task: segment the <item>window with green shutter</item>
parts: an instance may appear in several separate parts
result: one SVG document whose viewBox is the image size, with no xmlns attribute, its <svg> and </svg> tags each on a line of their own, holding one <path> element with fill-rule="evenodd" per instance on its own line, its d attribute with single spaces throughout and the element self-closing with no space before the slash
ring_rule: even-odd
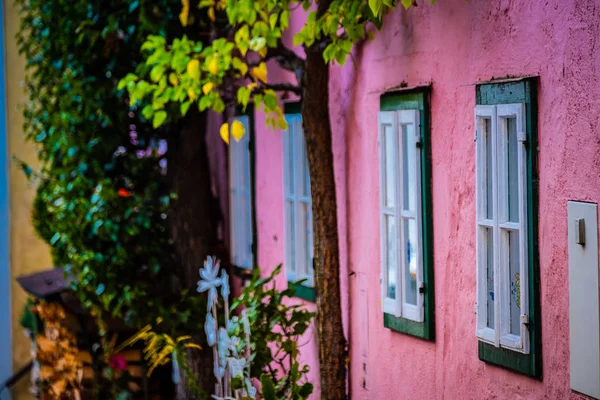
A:
<svg viewBox="0 0 600 400">
<path fill-rule="evenodd" d="M 434 340 L 433 261 L 431 207 L 431 167 L 429 121 L 429 88 L 423 88 L 404 92 L 388 93 L 381 96 L 379 119 L 380 209 L 380 223 L 382 306 L 385 327 L 429 340 Z"/>
<path fill-rule="evenodd" d="M 541 378 L 541 369 L 538 250 L 537 245 L 537 197 L 536 154 L 537 122 L 536 79 L 524 79 L 515 81 L 480 84 L 476 88 L 475 129 L 476 172 L 476 214 L 477 292 L 476 307 L 477 315 L 476 332 L 479 342 L 479 359 L 534 377 Z"/>
</svg>

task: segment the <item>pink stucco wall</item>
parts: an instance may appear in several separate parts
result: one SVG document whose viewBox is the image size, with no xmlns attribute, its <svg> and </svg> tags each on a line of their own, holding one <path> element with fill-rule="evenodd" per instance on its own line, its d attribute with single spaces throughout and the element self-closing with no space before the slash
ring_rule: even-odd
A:
<svg viewBox="0 0 600 400">
<path fill-rule="evenodd" d="M 457 0 L 438 1 L 434 7 L 424 0 L 407 12 L 399 10 L 385 18 L 385 27 L 373 41 L 358 46 L 354 54 L 355 64 L 332 68 L 330 112 L 332 116 L 340 237 L 344 316 L 351 347 L 350 378 L 352 399 L 478 399 L 509 398 L 565 399 L 573 397 L 569 388 L 569 339 L 566 201 L 573 200 L 599 201 L 600 195 L 600 142 L 599 127 L 600 105 L 600 1 L 526 0 L 471 1 Z M 479 362 L 475 332 L 475 153 L 473 139 L 474 82 L 505 76 L 539 75 L 539 251 L 541 284 L 543 380 L 539 381 Z M 410 86 L 431 83 L 432 159 L 436 338 L 433 344 L 384 328 L 381 309 L 378 198 L 377 119 L 380 93 L 405 81 Z M 257 113 L 256 184 L 259 264 L 268 270 L 284 260 L 283 168 L 281 134 L 264 128 L 264 117 Z M 308 335 L 302 356 L 313 365 L 312 381 L 317 383 L 316 339 Z M 270 69 L 270 81 L 289 79 L 289 75 Z M 301 24 L 303 15 L 296 15 L 295 26 Z"/>
</svg>

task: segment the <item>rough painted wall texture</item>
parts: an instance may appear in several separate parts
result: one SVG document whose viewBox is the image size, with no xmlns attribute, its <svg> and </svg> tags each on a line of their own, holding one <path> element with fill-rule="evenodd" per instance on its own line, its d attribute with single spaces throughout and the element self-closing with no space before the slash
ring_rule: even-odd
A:
<svg viewBox="0 0 600 400">
<path fill-rule="evenodd" d="M 18 276 L 49 268 L 52 264 L 49 249 L 36 235 L 31 222 L 31 212 L 35 189 L 29 186 L 21 169 L 13 162 L 9 161 L 10 230 L 10 264 L 12 280 L 11 294 L 12 310 L 12 332 L 13 370 L 15 371 L 31 360 L 31 341 L 25 336 L 19 322 L 27 296 L 14 279 Z M 4 10 L 5 47 L 7 97 L 7 118 L 9 159 L 14 155 L 36 166 L 37 154 L 31 143 L 25 143 L 22 129 L 23 121 L 22 112 L 17 106 L 27 100 L 23 86 L 25 61 L 18 53 L 15 38 L 18 28 L 19 20 L 16 6 L 11 2 L 3 2 Z M 25 378 L 16 387 L 13 392 L 13 398 L 18 400 L 32 398 L 29 392 L 30 382 Z"/>
<path fill-rule="evenodd" d="M 569 340 L 566 200 L 598 201 L 600 197 L 600 136 L 598 132 L 600 95 L 600 50 L 596 49 L 600 34 L 600 0 L 580 0 L 575 2 L 510 0 L 467 2 L 460 0 L 448 0 L 432 6 L 424 0 L 407 12 L 399 10 L 385 18 L 385 27 L 373 41 L 357 47 L 352 61 L 342 68 L 333 66 L 330 108 L 332 115 L 340 236 L 345 318 L 350 320 L 352 399 L 417 399 L 494 398 L 560 399 L 574 397 L 569 388 Z M 501 77 L 539 75 L 539 235 L 541 283 L 543 378 L 540 382 L 478 361 L 475 333 L 475 153 L 473 139 L 473 111 L 475 103 L 475 82 Z M 377 119 L 380 93 L 405 81 L 410 86 L 431 84 L 432 159 L 436 336 L 435 344 L 385 329 L 380 306 L 380 272 L 378 199 Z M 280 134 L 264 128 L 262 115 L 257 115 L 257 211 L 260 266 L 270 269 L 284 260 L 284 235 L 282 146 Z M 312 376 L 316 377 L 316 338 L 312 337 L 303 349 L 305 359 L 315 363 Z M 275 82 L 288 75 L 272 73 L 269 78 Z M 305 16 L 296 15 L 296 27 Z M 361 388 L 364 374 L 366 389 Z"/>
</svg>

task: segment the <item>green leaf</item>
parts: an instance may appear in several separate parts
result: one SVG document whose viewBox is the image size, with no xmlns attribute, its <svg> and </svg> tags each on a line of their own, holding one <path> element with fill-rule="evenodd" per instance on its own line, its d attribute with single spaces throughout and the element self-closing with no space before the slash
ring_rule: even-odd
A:
<svg viewBox="0 0 600 400">
<path fill-rule="evenodd" d="M 181 103 L 180 108 L 181 115 L 184 116 L 186 115 L 189 108 L 191 104 L 190 100 L 185 102 Z"/>
<path fill-rule="evenodd" d="M 260 379 L 263 395 L 263 399 L 266 400 L 277 400 L 275 394 L 275 388 L 273 382 L 270 377 L 266 374 L 261 374 Z"/>
<path fill-rule="evenodd" d="M 299 31 L 295 36 L 294 34 L 293 43 L 294 46 L 298 46 L 304 43 L 305 41 L 305 35 L 303 31 Z"/>
<path fill-rule="evenodd" d="M 155 129 L 159 127 L 163 124 L 167 117 L 167 113 L 164 111 L 158 111 L 158 112 L 154 114 L 153 121 L 153 126 Z"/>
<path fill-rule="evenodd" d="M 382 6 L 382 0 L 368 0 L 369 7 L 375 17 L 379 17 L 381 12 Z"/>
<path fill-rule="evenodd" d="M 401 0 L 401 2 L 404 8 L 407 9 L 411 7 L 413 3 L 413 0 Z"/>
<path fill-rule="evenodd" d="M 198 106 L 200 111 L 203 111 L 210 107 L 212 103 L 212 100 L 210 96 L 203 96 L 202 98 L 201 96 Z"/>
<path fill-rule="evenodd" d="M 306 399 L 309 395 L 313 393 L 314 389 L 314 385 L 312 383 L 308 382 L 307 381 L 300 389 L 299 394 L 302 398 Z"/>
</svg>

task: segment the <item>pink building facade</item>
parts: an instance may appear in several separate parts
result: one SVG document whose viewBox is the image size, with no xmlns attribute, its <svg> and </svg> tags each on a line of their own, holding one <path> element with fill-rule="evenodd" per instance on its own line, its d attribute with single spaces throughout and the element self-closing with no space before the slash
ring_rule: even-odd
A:
<svg viewBox="0 0 600 400">
<path fill-rule="evenodd" d="M 407 11 L 400 9 L 387 16 L 375 39 L 358 45 L 353 54 L 354 62 L 332 67 L 330 109 L 334 137 L 333 142 L 338 210 L 342 292 L 345 333 L 350 343 L 349 388 L 352 399 L 558 399 L 581 398 L 571 388 L 567 201 L 574 200 L 597 203 L 600 197 L 600 2 L 594 0 L 566 1 L 530 1 L 518 0 L 476 1 L 450 0 L 431 5 L 425 1 Z M 395 110 L 416 109 L 415 123 L 418 167 L 415 215 L 418 250 L 401 250 L 400 265 L 409 251 L 419 252 L 416 276 L 421 307 L 404 325 L 399 321 L 409 314 L 401 300 L 386 308 L 387 283 L 386 268 L 382 203 L 384 183 L 380 136 L 388 114 L 402 127 L 404 115 Z M 291 155 L 283 133 L 266 129 L 262 113 L 253 113 L 253 156 L 249 158 L 254 184 L 255 263 L 266 271 L 281 263 L 289 264 L 289 246 L 310 256 L 310 225 L 310 211 L 302 211 L 302 196 L 290 192 L 288 174 L 303 180 L 301 161 L 288 168 Z M 516 121 L 515 146 L 519 153 L 510 153 L 510 139 L 503 154 L 498 143 L 493 160 L 518 156 L 514 185 L 518 223 L 503 229 L 501 204 L 487 221 L 485 195 L 502 203 L 503 189 L 491 189 L 485 175 L 492 162 L 478 128 L 497 118 L 499 139 L 506 104 L 515 105 L 507 111 Z M 506 300 L 496 291 L 495 303 L 485 294 L 485 272 L 500 268 L 487 263 L 484 232 L 498 232 L 498 244 L 513 227 L 519 239 L 514 260 L 508 252 L 506 264 L 520 272 L 521 281 L 506 280 Z M 309 331 L 302 346 L 303 358 L 313 367 L 309 378 L 318 385 L 317 338 Z M 272 67 L 268 79 L 274 82 L 292 78 Z M 295 278 L 302 278 L 308 264 L 295 261 Z M 286 207 L 293 207 L 295 228 L 289 229 Z M 410 287 L 396 290 L 395 295 L 408 299 Z M 291 30 L 302 24 L 303 15 L 297 14 Z M 500 183 L 504 164 L 499 161 L 496 178 Z M 519 336 L 517 344 L 507 345 L 504 338 Z M 290 118 L 295 112 L 293 103 L 285 100 Z M 398 275 L 398 286 L 411 279 Z M 398 221 L 411 218 L 398 214 Z M 301 296 L 310 299 L 310 290 Z"/>
</svg>

